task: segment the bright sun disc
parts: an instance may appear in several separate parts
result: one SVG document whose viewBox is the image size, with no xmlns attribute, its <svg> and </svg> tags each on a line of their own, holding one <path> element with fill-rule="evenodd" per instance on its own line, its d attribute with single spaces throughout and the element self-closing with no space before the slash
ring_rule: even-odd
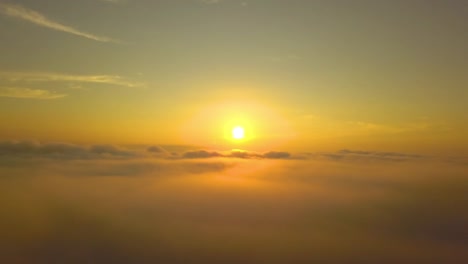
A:
<svg viewBox="0 0 468 264">
<path fill-rule="evenodd" d="M 243 139 L 244 137 L 244 129 L 241 127 L 237 126 L 235 127 L 234 127 L 232 131 L 232 135 L 234 139 Z"/>
</svg>

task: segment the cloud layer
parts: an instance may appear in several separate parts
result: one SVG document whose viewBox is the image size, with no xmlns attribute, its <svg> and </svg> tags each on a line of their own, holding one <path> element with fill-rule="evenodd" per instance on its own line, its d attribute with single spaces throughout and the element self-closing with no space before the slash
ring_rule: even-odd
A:
<svg viewBox="0 0 468 264">
<path fill-rule="evenodd" d="M 97 145 L 83 146 L 74 144 L 58 142 L 56 143 L 42 143 L 34 141 L 5 141 L 0 143 L 0 156 L 16 157 L 39 158 L 71 159 L 100 159 L 123 158 L 128 158 L 141 156 L 140 152 L 122 148 L 111 145 Z"/>
<path fill-rule="evenodd" d="M 235 158 L 230 154 L 212 151 L 180 151 L 176 159 L 172 155 L 154 159 L 150 155 L 166 155 L 172 150 L 155 146 L 130 148 L 102 145 L 83 146 L 65 143 L 44 143 L 20 141 L 0 143 L 0 206 L 2 210 L 0 221 L 0 263 L 281 263 L 464 263 L 468 261 L 468 214 L 465 209 L 468 202 L 468 188 L 467 167 L 432 161 L 422 163 L 377 161 L 370 163 L 356 160 L 288 159 L 286 152 L 269 152 L 261 155 L 283 160 L 263 158 Z M 343 155 L 369 155 L 360 151 L 338 151 Z"/>
<path fill-rule="evenodd" d="M 67 159 L 102 159 L 125 158 L 135 158 L 154 157 L 168 159 L 198 159 L 221 158 L 254 159 L 289 159 L 294 158 L 290 153 L 273 151 L 264 153 L 263 154 L 244 150 L 219 151 L 197 150 L 174 151 L 170 152 L 159 146 L 152 146 L 133 148 L 128 148 L 111 145 L 78 145 L 69 143 L 57 142 L 43 143 L 35 141 L 4 141 L 0 143 L 0 156 L 19 157 L 31 157 Z"/>
<path fill-rule="evenodd" d="M 351 150 L 345 149 L 334 152 L 318 152 L 296 153 L 274 150 L 261 153 L 259 152 L 238 149 L 226 150 L 225 151 L 215 150 L 198 149 L 192 146 L 157 146 L 153 145 L 147 146 L 135 146 L 131 147 L 111 145 L 81 145 L 64 142 L 41 142 L 30 140 L 10 140 L 8 141 L 0 141 L 0 157 L 37 158 L 78 160 L 95 159 L 128 159 L 151 158 L 174 160 L 196 160 L 219 159 L 262 160 L 295 160 L 326 161 L 364 164 L 373 162 L 377 163 L 382 162 L 390 163 L 403 162 L 416 163 L 443 162 L 449 164 L 468 165 L 468 161 L 467 157 L 461 156 L 431 156 L 409 153 L 387 152 L 355 150 Z"/>
</svg>

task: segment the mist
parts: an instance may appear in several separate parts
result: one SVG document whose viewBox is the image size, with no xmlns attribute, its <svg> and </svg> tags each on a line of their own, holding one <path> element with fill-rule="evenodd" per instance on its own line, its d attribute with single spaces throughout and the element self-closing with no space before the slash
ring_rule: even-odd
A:
<svg viewBox="0 0 468 264">
<path fill-rule="evenodd" d="M 468 261 L 468 192 L 467 165 L 422 159 L 404 161 L 342 158 L 338 160 L 322 154 L 319 158 L 297 159 L 245 159 L 226 156 L 196 159 L 148 157 L 127 155 L 125 159 L 106 156 L 93 156 L 89 158 L 64 158 L 37 156 L 2 156 L 1 168 L 0 201 L 2 216 L 0 221 L 1 245 L 0 261 L 4 263 L 313 263 L 462 263 Z"/>
</svg>

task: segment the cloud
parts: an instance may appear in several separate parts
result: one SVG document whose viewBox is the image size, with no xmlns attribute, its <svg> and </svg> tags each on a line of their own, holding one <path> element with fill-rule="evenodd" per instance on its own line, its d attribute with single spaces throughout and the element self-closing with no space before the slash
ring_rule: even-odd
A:
<svg viewBox="0 0 468 264">
<path fill-rule="evenodd" d="M 224 155 L 226 157 L 234 158 L 249 159 L 255 159 L 262 158 L 262 155 L 254 152 L 242 150 L 236 149 L 234 150 L 231 151 L 231 152 Z"/>
<path fill-rule="evenodd" d="M 399 162 L 416 163 L 438 162 L 447 164 L 467 166 L 468 161 L 466 156 L 429 156 L 417 154 L 396 152 L 352 150 L 345 149 L 334 152 L 318 152 L 294 153 L 283 151 L 268 151 L 263 153 L 238 149 L 234 149 L 229 151 L 207 150 L 197 150 L 192 146 L 155 146 L 157 145 L 120 146 L 105 144 L 83 145 L 61 142 L 42 142 L 27 140 L 11 140 L 7 141 L 0 141 L 0 157 L 7 157 L 25 159 L 36 158 L 62 160 L 115 160 L 138 159 L 179 160 L 205 160 L 210 159 L 231 161 L 235 162 L 243 160 L 268 160 L 311 161 L 327 161 L 340 162 L 352 164 L 391 163 Z"/>
<path fill-rule="evenodd" d="M 291 160 L 284 162 L 266 159 L 145 159 L 64 160 L 36 159 L 41 165 L 13 167 L 0 166 L 0 207 L 2 211 L 0 230 L 0 263 L 83 263 L 90 262 L 109 263 L 307 263 L 400 263 L 468 263 L 468 225 L 468 192 L 467 169 L 440 163 L 381 163 L 372 167 L 358 162 L 351 166 L 325 160 Z M 31 152 L 40 149 L 44 152 L 90 152 L 92 148 L 69 144 L 42 144 L 35 142 L 18 142 L 8 145 L 9 151 Z M 123 148 L 95 145 L 98 152 L 117 152 Z M 359 151 L 342 151 L 341 155 L 368 155 Z M 2 156 L 0 164 L 8 157 Z"/>
<path fill-rule="evenodd" d="M 100 159 L 127 159 L 138 158 L 142 159 L 149 158 L 153 158 L 173 160 L 190 160 L 215 158 L 232 159 L 298 159 L 288 152 L 269 151 L 263 154 L 255 152 L 236 149 L 228 151 L 190 150 L 183 150 L 183 147 L 179 147 L 170 152 L 161 146 L 140 146 L 129 148 L 106 144 L 84 145 L 80 145 L 62 142 L 41 142 L 28 140 L 18 141 L 11 140 L 9 141 L 0 141 L 0 157 L 2 156 L 30 158 L 35 157 L 40 158 L 73 160 Z M 168 146 L 169 150 L 172 147 Z"/>
<path fill-rule="evenodd" d="M 99 177 L 103 176 L 110 177 L 142 177 L 149 176 L 156 179 L 181 178 L 192 175 L 209 173 L 222 172 L 234 166 L 230 163 L 218 161 L 213 162 L 209 161 L 170 161 L 158 159 L 144 159 L 106 160 L 77 160 L 67 161 L 66 166 L 49 163 L 43 163 L 43 168 L 47 168 L 47 170 L 53 172 L 73 177 Z"/>
<path fill-rule="evenodd" d="M 196 0 L 198 1 L 205 4 L 218 4 L 226 1 L 224 0 Z M 247 7 L 248 3 L 249 2 L 244 1 L 240 2 L 240 5 L 245 7 L 246 5 Z"/>
<path fill-rule="evenodd" d="M 143 83 L 132 81 L 117 75 L 76 75 L 45 72 L 0 72 L 0 79 L 9 82 L 6 87 L 0 87 L 0 97 L 24 98 L 33 99 L 59 99 L 68 95 L 51 91 L 44 89 L 25 88 L 32 83 L 53 82 L 65 83 L 65 87 L 72 89 L 81 89 L 81 84 L 88 83 L 107 85 L 113 85 L 133 88 L 146 86 Z M 18 85 L 22 87 L 14 87 Z"/>
<path fill-rule="evenodd" d="M 125 149 L 111 145 L 97 145 L 85 146 L 68 143 L 58 142 L 41 143 L 34 141 L 5 141 L 0 143 L 0 156 L 13 157 L 38 158 L 63 159 L 116 159 L 133 158 L 143 156 L 140 151 Z"/>
<path fill-rule="evenodd" d="M 323 159 L 323 158 L 336 161 L 360 161 L 364 162 L 377 161 L 390 161 L 394 162 L 403 161 L 414 161 L 419 160 L 430 159 L 431 157 L 423 155 L 406 153 L 390 152 L 368 151 L 344 149 L 336 152 L 307 153 L 306 152 L 306 156 L 313 159 Z"/>
<path fill-rule="evenodd" d="M 38 12 L 19 5 L 4 3 L 0 3 L 0 13 L 7 16 L 16 18 L 30 22 L 39 26 L 45 27 L 51 29 L 71 34 L 85 38 L 101 42 L 118 42 L 120 41 L 106 37 L 84 32 L 74 28 L 60 23 L 52 20 L 48 18 L 44 15 Z"/>
<path fill-rule="evenodd" d="M 360 151 L 344 149 L 337 152 L 339 153 L 347 155 L 366 156 L 385 158 L 394 158 L 399 159 L 397 158 L 410 159 L 415 159 L 424 158 L 424 156 L 423 155 L 413 154 L 404 153 L 392 152 L 387 152 L 367 151 Z"/>
<path fill-rule="evenodd" d="M 164 154 L 168 153 L 165 149 L 159 146 L 149 146 L 146 148 L 147 152 L 149 152 L 155 154 Z"/>
<path fill-rule="evenodd" d="M 226 158 L 237 158 L 246 159 L 257 158 L 261 156 L 255 153 L 242 150 L 233 150 L 229 152 L 210 151 L 204 150 L 196 150 L 194 151 L 188 151 L 182 154 L 181 158 L 184 159 L 198 159 L 217 158 L 221 157 Z"/>
<path fill-rule="evenodd" d="M 125 1 L 123 0 L 101 0 L 99 1 L 110 3 L 119 4 L 117 3 L 122 3 Z"/>
<path fill-rule="evenodd" d="M 199 150 L 197 151 L 191 151 L 185 152 L 182 156 L 183 158 L 190 159 L 211 158 L 216 157 L 220 157 L 224 156 L 220 153 L 216 152 L 212 152 L 204 150 Z"/>
<path fill-rule="evenodd" d="M 210 4 L 216 4 L 222 2 L 222 0 L 199 0 L 203 3 Z"/>
<path fill-rule="evenodd" d="M 101 155 L 121 156 L 122 157 L 131 157 L 135 156 L 135 152 L 130 151 L 128 150 L 124 150 L 112 145 L 94 145 L 89 148 L 90 153 L 95 153 Z"/>
<path fill-rule="evenodd" d="M 66 96 L 66 94 L 62 94 L 40 89 L 21 88 L 15 87 L 0 87 L 0 97 L 18 98 L 29 99 L 38 99 L 43 100 L 56 99 L 61 98 Z"/>
<path fill-rule="evenodd" d="M 210 151 L 204 150 L 190 151 L 183 153 L 181 158 L 192 159 L 220 158 L 218 157 L 228 158 L 251 159 L 296 159 L 290 153 L 286 152 L 271 151 L 263 154 L 255 152 L 242 150 L 238 149 L 234 149 L 228 152 Z"/>
<path fill-rule="evenodd" d="M 287 159 L 291 158 L 291 154 L 287 152 L 283 152 L 271 151 L 272 152 L 268 152 L 264 154 L 263 153 L 263 157 L 270 159 Z"/>
<path fill-rule="evenodd" d="M 145 85 L 142 83 L 131 81 L 123 77 L 116 75 L 76 75 L 56 73 L 46 72 L 0 72 L 0 78 L 12 82 L 64 82 L 85 83 L 106 84 L 129 87 L 133 88 L 136 87 L 141 87 Z"/>
</svg>

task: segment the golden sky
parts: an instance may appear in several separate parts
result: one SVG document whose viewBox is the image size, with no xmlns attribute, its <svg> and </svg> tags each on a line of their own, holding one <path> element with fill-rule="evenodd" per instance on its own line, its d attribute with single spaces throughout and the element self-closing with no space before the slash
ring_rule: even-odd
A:
<svg viewBox="0 0 468 264">
<path fill-rule="evenodd" d="M 51 0 L 37 1 L 28 0 L 16 1 L 1 0 L 0 5 L 0 138 L 4 140 L 25 139 L 82 143 L 195 145 L 218 148 L 245 148 L 255 150 L 281 149 L 306 151 L 315 150 L 335 150 L 343 148 L 442 153 L 467 153 L 468 116 L 466 108 L 468 98 L 466 4 L 462 1 L 325 1 L 226 0 L 214 1 L 193 0 L 171 1 L 104 0 L 68 1 Z M 235 142 L 225 135 L 236 125 L 245 126 L 246 140 Z"/>
</svg>

